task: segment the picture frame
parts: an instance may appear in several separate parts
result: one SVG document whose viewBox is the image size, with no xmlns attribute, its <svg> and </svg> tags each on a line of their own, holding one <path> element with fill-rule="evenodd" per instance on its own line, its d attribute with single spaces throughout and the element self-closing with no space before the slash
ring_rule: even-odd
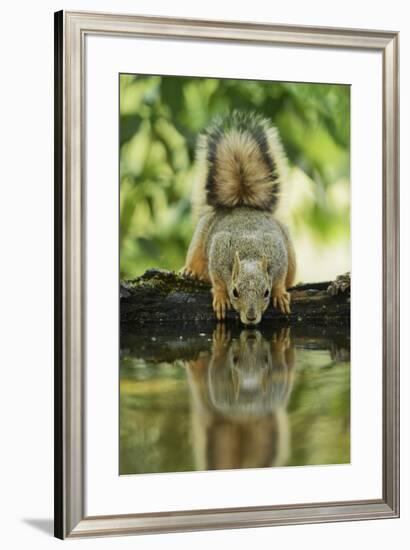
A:
<svg viewBox="0 0 410 550">
<path fill-rule="evenodd" d="M 397 32 L 199 20 L 65 11 L 55 13 L 55 344 L 55 536 L 62 539 L 71 538 L 266 526 L 389 518 L 399 517 L 399 171 L 399 97 L 398 64 L 399 38 Z M 382 175 L 383 234 L 381 239 L 383 271 L 382 367 L 383 371 L 382 450 L 383 495 L 381 499 L 335 501 L 329 502 L 187 510 L 94 516 L 87 515 L 85 504 L 85 445 L 87 436 L 84 426 L 87 334 L 85 330 L 85 280 L 88 261 L 84 235 L 87 206 L 84 198 L 86 150 L 84 146 L 85 120 L 84 106 L 85 38 L 91 35 L 118 37 L 152 37 L 168 40 L 244 43 L 258 45 L 304 46 L 314 48 L 347 49 L 351 55 L 364 50 L 381 54 L 383 62 L 382 101 L 383 118 Z"/>
</svg>

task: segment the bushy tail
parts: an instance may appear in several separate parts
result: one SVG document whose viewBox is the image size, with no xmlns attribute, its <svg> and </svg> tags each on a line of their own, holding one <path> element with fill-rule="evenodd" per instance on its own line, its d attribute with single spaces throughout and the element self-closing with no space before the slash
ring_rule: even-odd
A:
<svg viewBox="0 0 410 550">
<path fill-rule="evenodd" d="M 197 154 L 199 174 L 193 205 L 201 210 L 207 206 L 215 208 L 234 208 L 242 206 L 273 212 L 277 206 L 281 185 L 286 169 L 286 162 L 279 136 L 275 127 L 266 119 L 256 114 L 236 111 L 225 117 L 216 118 L 199 136 Z"/>
</svg>

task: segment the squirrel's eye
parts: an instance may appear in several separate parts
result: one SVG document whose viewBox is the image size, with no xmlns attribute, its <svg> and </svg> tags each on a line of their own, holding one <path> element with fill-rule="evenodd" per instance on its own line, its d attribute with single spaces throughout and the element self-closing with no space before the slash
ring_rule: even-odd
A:
<svg viewBox="0 0 410 550">
<path fill-rule="evenodd" d="M 269 289 L 266 289 L 264 293 L 264 298 L 268 298 L 269 294 Z"/>
<path fill-rule="evenodd" d="M 238 290 L 235 288 L 234 287 L 232 293 L 235 298 L 238 298 L 239 296 Z"/>
</svg>

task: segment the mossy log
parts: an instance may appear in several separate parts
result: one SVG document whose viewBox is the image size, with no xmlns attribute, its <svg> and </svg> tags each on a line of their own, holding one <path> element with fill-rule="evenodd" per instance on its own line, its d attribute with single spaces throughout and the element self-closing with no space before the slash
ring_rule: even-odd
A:
<svg viewBox="0 0 410 550">
<path fill-rule="evenodd" d="M 212 306 L 210 285 L 169 271 L 150 269 L 137 279 L 120 282 L 120 315 L 121 323 L 200 322 L 216 322 Z M 308 324 L 312 326 L 348 326 L 350 322 L 350 278 L 347 274 L 337 278 L 336 281 L 298 285 L 290 289 L 291 299 L 291 315 L 283 314 L 271 305 L 264 314 L 262 323 L 273 322 L 289 325 Z M 230 309 L 225 320 L 229 323 L 239 323 L 237 313 Z"/>
</svg>

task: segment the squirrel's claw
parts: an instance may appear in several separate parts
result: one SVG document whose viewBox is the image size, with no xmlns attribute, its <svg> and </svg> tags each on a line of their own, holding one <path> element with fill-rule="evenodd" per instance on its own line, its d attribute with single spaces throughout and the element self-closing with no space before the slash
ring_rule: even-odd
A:
<svg viewBox="0 0 410 550">
<path fill-rule="evenodd" d="M 227 310 L 230 309 L 230 303 L 228 298 L 219 296 L 215 296 L 213 299 L 213 308 L 217 318 L 219 321 L 225 319 L 226 313 Z"/>
<path fill-rule="evenodd" d="M 281 313 L 285 314 L 289 314 L 291 313 L 290 306 L 290 294 L 284 290 L 273 295 L 273 306 L 281 311 Z"/>
<path fill-rule="evenodd" d="M 207 281 L 206 277 L 201 273 L 198 273 L 190 267 L 184 266 L 184 267 L 180 269 L 179 274 L 185 277 L 191 278 L 192 279 L 196 279 L 202 281 Z"/>
<path fill-rule="evenodd" d="M 189 277 L 194 277 L 195 275 L 193 271 L 189 268 L 186 266 L 182 267 L 179 272 L 182 276 Z"/>
</svg>

